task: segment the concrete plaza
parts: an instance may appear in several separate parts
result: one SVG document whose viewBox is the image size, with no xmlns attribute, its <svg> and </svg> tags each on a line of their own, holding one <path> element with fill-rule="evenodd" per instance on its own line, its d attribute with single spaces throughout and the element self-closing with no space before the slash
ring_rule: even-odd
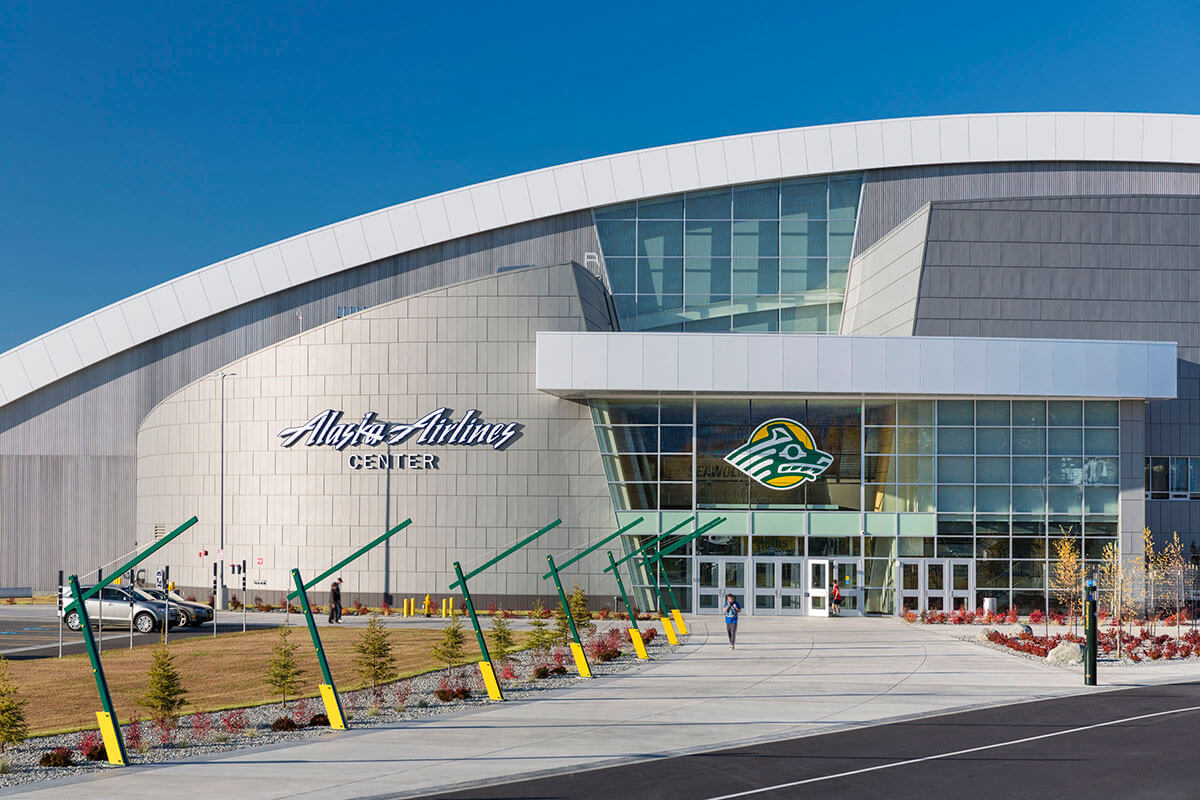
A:
<svg viewBox="0 0 1200 800">
<path fill-rule="evenodd" d="M 378 798 L 404 795 L 769 740 L 829 732 L 961 709 L 1085 693 L 1080 672 L 1052 667 L 958 640 L 976 629 L 910 625 L 891 619 L 743 618 L 737 650 L 729 649 L 720 617 L 690 617 L 691 635 L 676 655 L 585 684 L 473 712 L 328 735 L 299 744 L 268 747 L 223 756 L 117 770 L 42 788 L 18 787 L 7 794 L 33 798 L 64 798 L 88 795 L 154 800 L 167 796 L 265 798 Z M 1109 669 L 1101 674 L 1100 690 L 1196 678 L 1200 668 L 1188 662 Z"/>
</svg>

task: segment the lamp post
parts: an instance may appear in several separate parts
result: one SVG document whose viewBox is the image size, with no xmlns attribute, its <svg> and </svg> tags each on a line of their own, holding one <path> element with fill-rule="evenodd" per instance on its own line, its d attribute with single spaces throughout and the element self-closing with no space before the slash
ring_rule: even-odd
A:
<svg viewBox="0 0 1200 800">
<path fill-rule="evenodd" d="M 214 599 L 214 612 L 213 627 L 215 636 L 217 627 L 216 614 L 217 608 L 224 610 L 225 600 L 224 565 L 225 532 L 224 523 L 224 502 L 225 494 L 224 490 L 225 474 L 225 379 L 238 373 L 221 371 L 219 375 L 220 379 L 220 444 L 219 511 L 219 523 L 218 578 L 217 595 Z"/>
</svg>

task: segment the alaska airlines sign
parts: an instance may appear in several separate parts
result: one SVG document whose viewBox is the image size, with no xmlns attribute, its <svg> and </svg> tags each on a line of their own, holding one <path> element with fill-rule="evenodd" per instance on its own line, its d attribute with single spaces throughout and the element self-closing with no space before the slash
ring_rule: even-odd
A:
<svg viewBox="0 0 1200 800">
<path fill-rule="evenodd" d="M 361 420 L 342 422 L 344 412 L 328 409 L 316 415 L 305 424 L 284 429 L 278 435 L 284 447 L 290 447 L 304 440 L 305 446 L 328 446 L 340 451 L 352 446 L 398 445 L 410 440 L 421 445 L 489 445 L 496 450 L 502 450 L 521 434 L 522 425 L 516 422 L 498 423 L 485 423 L 478 409 L 469 409 L 460 420 L 454 420 L 450 409 L 443 407 L 433 411 L 410 423 L 390 423 L 378 419 L 375 411 L 365 413 Z"/>
<path fill-rule="evenodd" d="M 832 464 L 833 455 L 817 448 L 814 438 L 805 426 L 791 419 L 777 418 L 763 423 L 750 436 L 748 442 L 725 456 L 724 460 L 761 484 L 773 489 L 784 490 L 817 478 Z"/>
</svg>

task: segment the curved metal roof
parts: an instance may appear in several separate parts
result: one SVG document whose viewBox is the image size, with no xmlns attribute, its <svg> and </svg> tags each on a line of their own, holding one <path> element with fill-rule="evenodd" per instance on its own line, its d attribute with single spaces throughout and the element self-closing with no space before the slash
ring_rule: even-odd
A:
<svg viewBox="0 0 1200 800">
<path fill-rule="evenodd" d="M 1107 161 L 1200 164 L 1200 116 L 1092 113 L 1011 113 L 912 118 L 827 125 L 725 137 L 640 150 L 551 167 L 457 189 L 383 209 L 294 236 L 202 268 L 105 307 L 0 354 L 0 406 L 10 402 L 95 363 L 188 324 L 307 281 L 384 258 L 464 236 L 563 213 L 642 198 L 734 184 L 828 173 L 920 165 L 1037 161 Z"/>
</svg>

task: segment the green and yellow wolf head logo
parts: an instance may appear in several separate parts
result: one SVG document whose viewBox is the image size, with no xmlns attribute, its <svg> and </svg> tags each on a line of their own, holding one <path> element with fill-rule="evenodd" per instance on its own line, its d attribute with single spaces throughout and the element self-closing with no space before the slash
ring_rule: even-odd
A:
<svg viewBox="0 0 1200 800">
<path fill-rule="evenodd" d="M 813 481 L 828 468 L 833 460 L 833 455 L 817 448 L 813 436 L 803 425 L 791 419 L 777 418 L 763 423 L 751 435 L 747 443 L 725 456 L 724 460 L 764 486 L 780 490 L 792 488 L 806 481 Z"/>
</svg>

